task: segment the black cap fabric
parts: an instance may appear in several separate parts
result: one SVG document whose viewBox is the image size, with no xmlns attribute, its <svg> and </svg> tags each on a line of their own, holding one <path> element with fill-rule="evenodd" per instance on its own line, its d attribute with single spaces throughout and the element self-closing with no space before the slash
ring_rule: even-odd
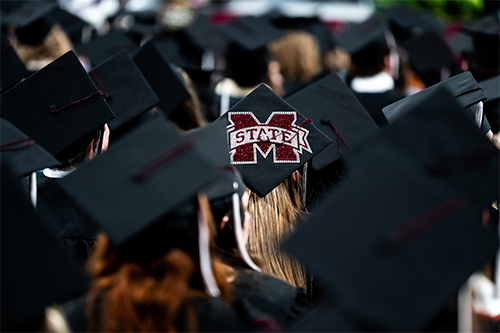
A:
<svg viewBox="0 0 500 333">
<path fill-rule="evenodd" d="M 195 140 L 197 148 L 202 156 L 214 166 L 218 167 L 226 165 L 230 165 L 230 162 L 226 129 L 226 123 L 219 121 L 196 128 L 184 133 L 182 137 L 186 140 Z"/>
<path fill-rule="evenodd" d="M 500 48 L 500 11 L 497 10 L 497 12 L 486 16 L 469 26 L 463 28 L 462 31 L 472 37 L 473 41 L 473 46 L 472 50 L 465 52 L 466 56 L 473 58 L 475 61 L 480 63 L 484 66 L 490 66 L 493 68 L 499 68 Z"/>
<path fill-rule="evenodd" d="M 352 24 L 348 30 L 336 36 L 336 39 L 339 45 L 346 49 L 346 50 L 353 58 L 360 53 L 364 53 L 368 48 L 371 52 L 373 51 L 378 54 L 388 48 L 385 39 L 385 32 L 388 31 L 388 27 L 377 14 L 362 23 Z"/>
<path fill-rule="evenodd" d="M 34 45 L 41 43 L 51 30 L 53 23 L 50 15 L 59 8 L 56 1 L 33 1 L 28 3 L 19 9 L 9 14 L 9 20 L 17 26 L 15 32 L 17 40 L 23 44 Z"/>
<path fill-rule="evenodd" d="M 82 35 L 85 28 L 90 26 L 88 23 L 76 16 L 64 10 L 60 9 L 55 12 L 51 16 L 53 21 L 61 26 L 61 27 L 66 34 L 75 45 L 82 42 Z"/>
<path fill-rule="evenodd" d="M 261 84 L 216 121 L 226 123 L 231 163 L 238 168 L 249 188 L 260 196 L 265 196 L 287 177 L 331 143 L 330 139 L 300 113 L 263 84 Z"/>
<path fill-rule="evenodd" d="M 409 62 L 411 67 L 416 73 L 424 75 L 436 69 L 440 69 L 442 67 L 451 67 L 454 63 L 453 55 L 445 42 L 437 32 L 429 32 L 418 36 L 401 41 L 401 45 L 408 51 L 409 57 Z M 429 56 L 429 50 L 432 50 L 432 56 Z"/>
<path fill-rule="evenodd" d="M 387 141 L 363 151 L 363 164 L 327 202 L 285 243 L 285 248 L 302 262 L 310 271 L 327 284 L 335 298 L 334 302 L 343 318 L 354 318 L 358 331 L 421 331 L 438 312 L 455 296 L 458 289 L 476 269 L 480 269 L 495 252 L 498 242 L 494 234 L 480 224 L 475 211 L 468 206 L 466 196 L 445 184 L 442 180 L 424 175 L 422 161 L 409 156 L 404 150 Z M 335 317 L 330 325 L 324 323 L 325 332 L 335 330 Z"/>
<path fill-rule="evenodd" d="M 482 88 L 487 98 L 484 104 L 484 113 L 490 125 L 493 132 L 497 134 L 500 130 L 500 76 L 496 76 L 486 80 L 479 82 L 479 86 Z"/>
<path fill-rule="evenodd" d="M 175 240 L 170 240 L 177 231 L 186 230 L 185 220 L 180 219 L 162 220 L 166 215 L 180 208 L 183 204 L 194 200 L 199 189 L 217 177 L 215 169 L 199 155 L 192 141 L 183 141 L 167 122 L 159 119 L 136 130 L 99 157 L 93 160 L 59 181 L 62 188 L 92 218 L 101 225 L 108 234 L 112 242 L 120 251 L 138 260 L 151 258 L 170 248 Z"/>
<path fill-rule="evenodd" d="M 327 147 L 312 159 L 312 166 L 314 170 L 319 170 L 334 162 L 355 147 L 361 142 L 371 136 L 378 131 L 378 126 L 366 110 L 337 74 L 331 74 L 326 77 L 310 85 L 289 97 L 285 100 L 305 116 L 313 120 L 313 124 L 332 140 L 332 144 Z"/>
<path fill-rule="evenodd" d="M 11 163 L 12 169 L 16 176 L 25 176 L 32 172 L 48 167 L 52 167 L 61 164 L 58 160 L 54 158 L 51 154 L 29 137 L 10 123 L 6 119 L 0 118 L 0 134 L 1 138 L 0 143 L 0 148 L 1 158 Z"/>
<path fill-rule="evenodd" d="M 426 12 L 418 11 L 404 4 L 400 4 L 383 10 L 383 11 L 388 17 L 391 30 L 398 39 L 417 38 L 422 35 L 429 32 L 440 34 L 445 29 L 432 14 Z"/>
<path fill-rule="evenodd" d="M 411 95 L 383 108 L 382 111 L 390 124 L 396 119 L 405 114 L 410 108 L 428 98 L 428 96 L 439 89 L 444 88 L 448 90 L 471 118 L 471 119 L 475 119 L 475 109 L 478 102 L 486 100 L 486 97 L 483 91 L 470 72 L 465 72 L 442 81 L 415 94 Z M 486 133 L 489 129 L 489 126 L 485 123 L 482 128 Z"/>
<path fill-rule="evenodd" d="M 24 64 L 19 57 L 17 53 L 10 42 L 6 36 L 5 37 L 2 32 L 1 36 L 0 67 L 0 88 L 2 93 L 9 89 L 13 86 L 18 83 L 29 74 Z"/>
<path fill-rule="evenodd" d="M 499 99 L 500 97 L 500 76 L 496 76 L 489 79 L 479 82 L 479 86 L 482 88 L 485 95 L 487 99 L 484 103 L 488 103 Z"/>
<path fill-rule="evenodd" d="M 162 54 L 154 42 L 150 41 L 141 47 L 133 57 L 134 61 L 160 100 L 160 108 L 167 116 L 171 113 L 182 103 L 189 97 L 189 93 L 186 89 L 181 75 L 171 66 Z"/>
<path fill-rule="evenodd" d="M 281 30 L 275 27 L 265 18 L 253 17 L 248 16 L 246 17 L 241 17 L 231 21 L 219 27 L 220 31 L 232 42 L 240 46 L 247 51 L 253 52 L 261 48 L 266 47 L 267 43 L 276 39 L 283 37 L 286 34 Z"/>
<path fill-rule="evenodd" d="M 75 54 L 69 51 L 16 86 L 0 96 L 1 106 L 1 116 L 9 121 L 46 149 L 59 160 L 64 160 L 83 150 L 90 141 L 81 146 L 82 140 L 86 139 L 106 123 L 113 119 L 114 115 L 103 98 L 103 93 L 99 91 L 85 71 Z"/>
<path fill-rule="evenodd" d="M 45 307 L 60 302 L 84 292 L 88 283 L 88 279 L 84 273 L 68 255 L 37 214 L 24 190 L 22 180 L 16 178 L 6 163 L 2 158 L 1 175 L 2 182 L 1 191 L 1 207 L 2 268 L 1 295 L 2 317 L 1 328 L 2 332 L 23 331 L 32 331 L 34 322 L 43 319 Z"/>
<path fill-rule="evenodd" d="M 123 50 L 90 71 L 89 75 L 96 85 L 98 89 L 104 92 L 106 101 L 117 117 L 108 123 L 111 133 L 119 129 L 130 121 L 144 113 L 160 103 L 159 99 L 154 92 L 149 84 L 126 51 Z"/>
<path fill-rule="evenodd" d="M 490 140 L 481 132 L 468 115 L 461 111 L 461 107 L 456 98 L 451 97 L 448 90 L 444 87 L 439 87 L 430 91 L 418 100 L 414 100 L 403 106 L 405 110 L 400 117 L 376 138 L 371 141 L 384 140 L 390 140 L 419 160 L 425 162 L 433 176 L 441 177 L 458 191 L 468 194 L 471 204 L 477 205 L 478 213 L 486 206 L 498 198 L 498 187 L 500 181 L 498 151 Z M 356 151 L 346 157 L 350 170 L 364 163 L 361 159 L 354 160 L 358 155 Z M 371 149 L 369 144 L 358 147 L 357 151 Z"/>
<path fill-rule="evenodd" d="M 127 37 L 125 33 L 116 29 L 110 30 L 110 32 L 103 36 L 98 37 L 85 44 L 81 44 L 76 47 L 77 52 L 85 55 L 90 59 L 92 66 L 96 66 L 106 60 L 110 57 L 123 50 L 130 52 L 137 50 L 138 46 L 131 39 Z"/>
</svg>

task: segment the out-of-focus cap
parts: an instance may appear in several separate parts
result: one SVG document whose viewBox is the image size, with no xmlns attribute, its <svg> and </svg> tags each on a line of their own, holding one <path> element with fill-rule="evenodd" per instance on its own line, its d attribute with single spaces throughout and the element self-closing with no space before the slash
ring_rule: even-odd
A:
<svg viewBox="0 0 500 333">
<path fill-rule="evenodd" d="M 13 86 L 18 83 L 24 78 L 28 76 L 28 72 L 24 64 L 19 57 L 17 53 L 10 42 L 6 36 L 5 37 L 2 32 L 1 36 L 0 67 L 1 65 L 0 76 L 0 88 L 2 93 L 9 89 Z"/>
<path fill-rule="evenodd" d="M 149 84 L 126 51 L 123 50 L 114 56 L 99 65 L 89 72 L 89 76 L 92 78 L 98 89 L 104 92 L 106 101 L 117 117 L 110 121 L 108 125 L 112 133 L 160 103 L 159 99 Z"/>
<path fill-rule="evenodd" d="M 161 118 L 145 125 L 131 133 L 106 152 L 69 175 L 59 180 L 62 189 L 94 220 L 101 225 L 119 251 L 135 260 L 147 260 L 162 254 L 176 244 L 179 234 L 185 232 L 189 226 L 182 213 L 178 218 L 164 219 L 168 215 L 189 206 L 196 216 L 196 196 L 199 189 L 216 178 L 217 174 L 214 168 L 198 154 L 193 141 L 183 141 L 170 125 Z"/>
<path fill-rule="evenodd" d="M 444 28 L 436 18 L 429 13 L 415 10 L 409 6 L 402 4 L 401 4 L 384 9 L 383 11 L 388 17 L 391 30 L 395 36 L 399 39 L 414 38 L 430 32 L 441 34 Z"/>
<path fill-rule="evenodd" d="M 475 118 L 475 109 L 478 102 L 486 100 L 486 97 L 483 91 L 470 72 L 465 72 L 442 81 L 415 94 L 406 97 L 398 101 L 383 108 L 382 111 L 390 124 L 403 115 L 416 104 L 421 103 L 422 100 L 427 99 L 429 95 L 441 88 L 445 88 L 454 96 L 456 100 L 462 107 L 473 121 Z M 485 133 L 490 129 L 488 124 L 485 122 L 482 128 Z"/>
<path fill-rule="evenodd" d="M 1 158 L 9 162 L 12 167 L 12 171 L 17 176 L 25 176 L 35 171 L 48 167 L 54 167 L 61 163 L 51 155 L 51 154 L 21 131 L 14 126 L 8 121 L 6 119 L 0 118 L 0 134 L 1 138 L 0 143 L 0 148 Z"/>
<path fill-rule="evenodd" d="M 53 23 L 51 19 L 51 14 L 58 9 L 58 4 L 54 1 L 32 1 L 10 13 L 8 20 L 16 26 L 15 34 L 18 41 L 24 44 L 33 45 L 41 43 L 51 30 Z"/>
<path fill-rule="evenodd" d="M 231 163 L 240 171 L 247 186 L 261 197 L 265 196 L 296 170 L 316 155 L 331 143 L 330 139 L 300 113 L 265 85 L 261 84 L 216 121 L 226 123 Z"/>
<path fill-rule="evenodd" d="M 2 308 L 2 319 L 1 328 L 3 332 L 22 331 L 31 331 L 39 320 L 44 319 L 45 307 L 50 306 L 57 302 L 61 302 L 77 296 L 84 292 L 88 284 L 88 277 L 68 255 L 59 242 L 52 234 L 43 221 L 37 214 L 24 190 L 22 180 L 16 178 L 6 161 L 2 158 L 1 173 L 2 184 L 1 189 L 1 206 L 2 266 L 1 302 Z"/>
<path fill-rule="evenodd" d="M 189 93 L 186 89 L 181 75 L 168 62 L 157 47 L 155 42 L 150 41 L 140 48 L 133 58 L 135 63 L 142 73 L 160 100 L 160 108 L 167 116 L 171 113 L 182 103 L 189 97 Z"/>
<path fill-rule="evenodd" d="M 1 116 L 6 119 L 50 152 L 53 156 L 62 161 L 75 155 L 86 148 L 95 135 L 95 131 L 115 117 L 103 97 L 103 93 L 99 91 L 85 71 L 75 54 L 69 51 L 19 84 L 0 96 L 1 106 Z"/>
<path fill-rule="evenodd" d="M 500 129 L 500 76 L 496 76 L 489 79 L 479 82 L 479 85 L 483 90 L 487 98 L 484 105 L 484 113 L 488 120 L 491 126 L 493 133 L 497 133 Z"/>
<path fill-rule="evenodd" d="M 91 61 L 92 66 L 95 66 L 105 61 L 110 57 L 123 50 L 130 52 L 137 50 L 138 46 L 131 39 L 127 37 L 125 33 L 116 29 L 110 30 L 110 32 L 103 36 L 98 37 L 85 44 L 76 45 L 77 52 L 87 56 Z"/>
<path fill-rule="evenodd" d="M 74 45 L 78 44 L 82 42 L 83 32 L 85 28 L 90 26 L 87 22 L 72 14 L 62 9 L 59 9 L 52 14 L 52 20 L 56 23 L 60 25 L 63 30 L 71 40 Z"/>
<path fill-rule="evenodd" d="M 266 47 L 267 43 L 276 39 L 283 37 L 285 34 L 282 30 L 275 27 L 265 18 L 247 16 L 235 19 L 219 27 L 220 30 L 231 42 L 236 44 L 248 51 L 253 52 L 261 48 Z"/>
<path fill-rule="evenodd" d="M 378 127 L 366 110 L 337 74 L 331 74 L 326 77 L 310 85 L 289 97 L 285 100 L 305 116 L 313 120 L 313 124 L 332 140 L 332 144 L 327 147 L 312 159 L 312 166 L 314 170 L 319 170 L 334 162 L 355 147 L 361 142 L 371 136 L 378 131 Z"/>
<path fill-rule="evenodd" d="M 483 66 L 490 66 L 494 68 L 498 68 L 500 55 L 500 10 L 495 11 L 497 12 L 486 16 L 469 26 L 463 28 L 462 31 L 472 37 L 473 41 L 473 49 L 465 53 L 466 57 L 470 57 L 483 64 Z"/>
</svg>

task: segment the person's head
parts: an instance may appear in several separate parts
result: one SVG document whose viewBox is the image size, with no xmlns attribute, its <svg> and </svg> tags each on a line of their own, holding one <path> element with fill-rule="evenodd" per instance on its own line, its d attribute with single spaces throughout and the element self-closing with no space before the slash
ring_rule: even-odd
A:
<svg viewBox="0 0 500 333">
<path fill-rule="evenodd" d="M 369 77 L 377 74 L 383 71 L 389 71 L 390 65 L 390 51 L 384 37 L 370 44 L 361 51 L 351 54 L 351 63 L 347 75 L 348 78 L 361 77 Z"/>
<path fill-rule="evenodd" d="M 304 213 L 302 176 L 296 171 L 264 197 L 250 191 L 248 208 L 251 218 L 247 248 L 261 260 L 260 265 L 263 272 L 275 276 L 292 284 L 307 289 L 306 275 L 303 267 L 297 260 L 291 257 L 281 248 L 281 244 L 295 229 L 299 223 Z"/>
<path fill-rule="evenodd" d="M 270 53 L 266 45 L 255 50 L 250 51 L 238 44 L 239 43 L 231 42 L 226 51 L 226 55 L 227 75 L 231 78 L 241 87 L 253 87 L 263 82 L 267 82 L 268 68 L 272 58 Z"/>
<path fill-rule="evenodd" d="M 119 251 L 104 234 L 99 236 L 94 254 L 90 257 L 87 266 L 92 279 L 88 302 L 91 329 L 97 331 L 152 331 L 173 332 L 183 327 L 189 331 L 196 330 L 196 318 L 189 302 L 192 298 L 204 298 L 208 296 L 204 289 L 204 282 L 200 271 L 197 224 L 198 220 L 198 211 L 183 207 L 174 211 L 163 219 L 165 223 L 172 224 L 184 221 L 191 225 L 186 229 L 174 231 L 165 239 L 155 239 L 156 242 L 164 242 L 152 247 L 168 249 L 162 254 L 149 253 L 146 257 L 136 255 L 142 250 L 135 248 L 135 254 Z M 220 290 L 222 299 L 229 301 L 230 291 L 227 277 L 229 273 L 228 268 L 212 255 L 210 259 L 215 279 Z M 209 205 L 205 196 L 198 196 L 199 213 L 204 216 L 209 226 L 210 244 L 213 245 L 214 227 Z M 94 312 L 99 307 L 99 313 Z"/>
<path fill-rule="evenodd" d="M 281 72 L 286 79 L 292 81 L 296 80 L 306 82 L 321 71 L 320 56 L 320 52 L 317 41 L 314 36 L 304 31 L 292 31 L 287 32 L 286 37 L 271 42 L 269 46 L 271 52 L 273 56 L 280 64 Z"/>
</svg>

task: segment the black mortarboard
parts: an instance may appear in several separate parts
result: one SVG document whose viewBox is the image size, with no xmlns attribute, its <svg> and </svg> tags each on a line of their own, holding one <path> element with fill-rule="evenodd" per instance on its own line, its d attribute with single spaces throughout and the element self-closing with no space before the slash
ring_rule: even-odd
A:
<svg viewBox="0 0 500 333">
<path fill-rule="evenodd" d="M 465 52 L 466 58 L 469 57 L 473 58 L 484 66 L 490 66 L 493 68 L 499 68 L 500 48 L 500 11 L 486 16 L 474 23 L 462 29 L 463 32 L 471 36 L 473 40 L 473 49 Z"/>
<path fill-rule="evenodd" d="M 75 155 L 87 147 L 97 130 L 115 117 L 103 97 L 85 71 L 75 54 L 69 51 L 16 86 L 0 96 L 1 104 L 1 116 L 9 121 L 42 146 L 58 159 L 62 161 Z"/>
<path fill-rule="evenodd" d="M 230 165 L 230 162 L 226 129 L 226 124 L 223 122 L 214 122 L 201 127 L 196 128 L 184 133 L 183 138 L 187 140 L 194 140 L 202 156 L 213 165 L 219 167 L 219 166 Z"/>
<path fill-rule="evenodd" d="M 160 108 L 167 116 L 190 96 L 184 85 L 182 77 L 168 62 L 162 54 L 154 42 L 150 41 L 141 47 L 139 51 L 133 57 L 134 61 L 160 100 Z"/>
<path fill-rule="evenodd" d="M 110 57 L 123 50 L 130 52 L 134 51 L 139 47 L 131 39 L 127 37 L 125 33 L 117 29 L 113 29 L 107 34 L 103 36 L 99 36 L 87 43 L 78 45 L 76 47 L 77 52 L 85 55 L 91 60 L 92 66 L 96 66 L 106 60 Z"/>
<path fill-rule="evenodd" d="M 319 170 L 335 161 L 348 151 L 354 147 L 360 142 L 377 132 L 378 127 L 366 110 L 337 74 L 331 74 L 326 77 L 310 85 L 285 100 L 305 116 L 313 120 L 313 124 L 332 140 L 332 144 L 327 147 L 313 158 L 312 164 L 313 170 Z"/>
<path fill-rule="evenodd" d="M 58 7 L 57 2 L 53 1 L 32 1 L 15 11 L 9 14 L 9 20 L 16 25 L 15 35 L 18 41 L 24 44 L 35 45 L 41 43 L 51 30 L 53 23 L 50 16 Z"/>
<path fill-rule="evenodd" d="M 362 23 L 352 24 L 348 30 L 336 36 L 336 39 L 339 45 L 346 49 L 353 59 L 353 61 L 357 61 L 361 54 L 368 53 L 373 57 L 375 55 L 383 55 L 388 49 L 385 38 L 385 34 L 388 29 L 387 25 L 386 25 L 377 14 Z M 364 60 L 365 56 L 358 60 L 360 61 Z"/>
<path fill-rule="evenodd" d="M 384 131 L 380 132 L 379 136 L 370 141 L 383 140 L 390 140 L 407 151 L 420 161 L 424 161 L 434 177 L 441 177 L 459 191 L 468 194 L 471 203 L 477 205 L 478 213 L 486 206 L 498 198 L 499 168 L 498 151 L 493 144 L 477 127 L 467 114 L 460 112 L 462 108 L 456 97 L 451 97 L 448 90 L 444 87 L 438 87 L 430 91 L 417 100 L 411 100 L 406 104 L 400 106 L 405 109 L 398 118 Z M 358 165 L 365 163 L 354 160 L 358 154 L 354 152 L 346 157 L 351 172 Z M 361 146 L 356 151 L 371 149 L 369 144 Z"/>
<path fill-rule="evenodd" d="M 251 17 L 249 16 L 238 18 L 218 27 L 222 33 L 234 43 L 240 46 L 245 50 L 251 52 L 257 51 L 257 50 L 266 46 L 268 42 L 269 42 L 282 37 L 286 34 L 281 30 L 271 25 L 266 18 Z"/>
<path fill-rule="evenodd" d="M 313 125 L 310 120 L 306 118 L 266 86 L 261 84 L 216 121 L 227 124 L 227 131 L 231 163 L 237 167 L 249 188 L 260 196 L 265 196 L 296 170 L 331 143 L 331 140 Z"/>
<path fill-rule="evenodd" d="M 108 151 L 59 181 L 63 190 L 87 212 L 89 216 L 101 225 L 119 251 L 135 260 L 148 260 L 164 253 L 168 249 L 177 245 L 178 232 L 184 232 L 187 227 L 185 218 L 164 220 L 165 216 L 181 208 L 185 203 L 192 202 L 200 188 L 216 178 L 217 174 L 214 168 L 198 154 L 193 141 L 183 141 L 167 122 L 159 119 L 138 129 L 124 138 Z"/>
<path fill-rule="evenodd" d="M 108 125 L 112 133 L 134 119 L 160 103 L 158 98 L 147 81 L 142 74 L 126 51 L 121 52 L 102 63 L 89 72 L 89 76 L 92 78 L 98 89 L 104 92 L 106 101 L 117 117 L 110 121 Z"/>
<path fill-rule="evenodd" d="M 74 44 L 78 44 L 82 42 L 83 32 L 86 27 L 91 27 L 88 23 L 76 16 L 64 10 L 60 9 L 52 14 L 52 18 L 56 23 L 60 25 L 63 30 Z"/>
<path fill-rule="evenodd" d="M 487 98 L 484 104 L 484 113 L 488 120 L 494 133 L 498 133 L 500 130 L 499 121 L 500 123 L 500 76 L 496 76 L 489 79 L 479 82 L 479 85 L 483 90 Z"/>
<path fill-rule="evenodd" d="M 425 33 L 433 32 L 439 34 L 444 30 L 443 26 L 431 14 L 415 10 L 409 6 L 401 4 L 382 10 L 388 17 L 391 30 L 397 39 L 402 39 L 418 37 Z"/>
<path fill-rule="evenodd" d="M 1 49 L 0 53 L 1 59 L 0 63 L 1 67 L 0 73 L 0 88 L 2 93 L 21 81 L 24 78 L 28 76 L 28 72 L 24 64 L 18 56 L 17 53 L 10 42 L 6 36 L 5 37 L 2 32 L 1 37 Z"/>
<path fill-rule="evenodd" d="M 439 70 L 443 67 L 451 67 L 454 63 L 453 55 L 439 34 L 431 31 L 402 41 L 399 43 L 408 51 L 409 57 L 409 62 L 412 69 L 417 73 L 423 75 L 428 74 L 434 70 Z M 432 50 L 432 56 L 429 56 L 429 50 Z"/>
<path fill-rule="evenodd" d="M 0 118 L 0 130 L 1 140 L 0 148 L 1 158 L 7 160 L 12 166 L 13 172 L 18 176 L 25 176 L 32 172 L 48 167 L 52 167 L 61 164 L 51 154 L 29 137 L 10 123 L 6 119 Z"/>
<path fill-rule="evenodd" d="M 84 291 L 88 283 L 88 279 L 84 273 L 66 253 L 59 241 L 55 238 L 35 211 L 23 189 L 24 185 L 21 179 L 16 179 L 6 163 L 2 158 L 1 175 L 2 182 L 1 191 L 1 207 L 2 268 L 1 294 L 2 316 L 1 328 L 3 332 L 21 331 L 32 331 L 40 321 L 44 319 L 44 311 L 46 306 L 50 306 L 57 302 L 64 301 L 73 296 L 77 296 Z"/>
<path fill-rule="evenodd" d="M 456 57 L 461 56 L 463 52 L 467 52 L 471 50 L 473 45 L 472 37 L 468 35 L 461 32 L 458 32 L 446 41 L 450 49 L 454 55 Z"/>
<path fill-rule="evenodd" d="M 415 105 L 422 102 L 425 99 L 431 94 L 441 88 L 445 88 L 454 96 L 456 100 L 473 120 L 475 119 L 476 104 L 487 99 L 483 91 L 470 72 L 465 72 L 442 81 L 419 92 L 402 99 L 383 108 L 382 110 L 389 123 L 391 123 L 404 114 Z M 485 122 L 482 128 L 486 133 L 489 129 L 489 125 Z"/>
<path fill-rule="evenodd" d="M 494 235 L 477 221 L 477 214 L 467 204 L 466 196 L 438 179 L 424 175 L 423 161 L 408 155 L 406 150 L 387 141 L 364 150 L 362 158 L 363 162 L 355 174 L 336 192 L 325 203 L 285 244 L 285 248 L 296 257 L 314 274 L 328 285 L 334 297 L 333 301 L 343 318 L 351 318 L 357 327 L 357 331 L 421 331 L 438 312 L 455 296 L 458 289 L 476 269 L 480 269 L 493 254 L 499 243 Z M 325 331 L 331 331 L 338 320 L 334 316 L 331 327 L 325 323 Z"/>
</svg>

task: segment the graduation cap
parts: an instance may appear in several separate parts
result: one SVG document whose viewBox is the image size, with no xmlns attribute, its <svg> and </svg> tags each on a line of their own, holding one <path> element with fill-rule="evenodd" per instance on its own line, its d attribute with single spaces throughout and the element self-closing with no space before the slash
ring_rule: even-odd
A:
<svg viewBox="0 0 500 333">
<path fill-rule="evenodd" d="M 332 140 L 332 144 L 328 146 L 316 156 L 313 159 L 312 164 L 313 170 L 319 170 L 332 163 L 341 157 L 358 144 L 378 131 L 378 127 L 366 110 L 337 74 L 331 74 L 326 77 L 310 85 L 289 97 L 285 100 L 305 116 L 313 120 L 313 124 Z"/>
<path fill-rule="evenodd" d="M 440 177 L 459 191 L 467 194 L 470 201 L 479 212 L 486 206 L 498 198 L 499 170 L 498 150 L 488 138 L 477 127 L 467 114 L 461 111 L 462 107 L 456 97 L 451 97 L 449 90 L 442 86 L 429 91 L 418 99 L 409 100 L 400 107 L 405 109 L 401 113 L 401 117 L 392 120 L 393 124 L 370 141 L 385 140 L 390 140 L 407 151 L 420 161 L 424 161 L 431 174 L 436 177 Z M 371 149 L 371 145 L 365 144 L 346 157 L 349 168 L 353 173 L 356 166 L 364 163 L 361 158 L 356 160 L 359 152 Z"/>
<path fill-rule="evenodd" d="M 74 156 L 85 149 L 102 126 L 115 117 L 103 97 L 103 93 L 99 91 L 85 71 L 75 54 L 69 51 L 16 86 L 0 96 L 1 106 L 1 115 L 47 150 L 59 160 L 63 161 Z"/>
<path fill-rule="evenodd" d="M 89 76 L 92 78 L 98 89 L 104 92 L 106 101 L 117 117 L 110 121 L 108 125 L 112 133 L 116 131 L 134 119 L 160 103 L 160 101 L 149 84 L 126 51 L 124 50 L 99 65 L 89 72 Z"/>
<path fill-rule="evenodd" d="M 107 34 L 96 38 L 85 44 L 76 45 L 77 52 L 86 55 L 91 61 L 93 67 L 105 61 L 110 57 L 123 50 L 130 52 L 137 50 L 138 47 L 131 39 L 127 37 L 125 33 L 117 29 L 113 29 Z"/>
<path fill-rule="evenodd" d="M 223 25 L 219 26 L 220 32 L 235 44 L 248 52 L 253 52 L 266 47 L 267 43 L 276 39 L 283 37 L 286 34 L 281 30 L 275 27 L 265 18 L 247 16 L 245 17 L 241 17 L 231 21 Z"/>
<path fill-rule="evenodd" d="M 89 24 L 85 21 L 74 15 L 64 10 L 60 9 L 52 14 L 52 18 L 54 22 L 58 23 L 70 39 L 74 45 L 81 43 L 85 29 L 91 28 Z"/>
<path fill-rule="evenodd" d="M 456 293 L 459 288 L 475 270 L 480 269 L 493 254 L 498 245 L 496 236 L 478 222 L 476 212 L 469 207 L 465 195 L 440 180 L 425 175 L 422 161 L 411 156 L 404 150 L 385 140 L 363 152 L 363 164 L 339 190 L 329 197 L 328 201 L 285 242 L 284 247 L 330 288 L 341 321 L 354 322 L 358 331 L 421 331 Z M 323 322 L 324 331 L 332 331 L 340 319 L 334 315 L 330 322 Z M 359 202 L 363 202 L 363 208 L 359 208 Z"/>
<path fill-rule="evenodd" d="M 16 28 L 15 32 L 17 40 L 23 44 L 34 45 L 41 43 L 51 30 L 53 25 L 53 22 L 50 15 L 58 8 L 57 2 L 47 1 L 32 1 L 15 11 L 9 14 L 9 21 L 15 24 Z"/>
<path fill-rule="evenodd" d="M 396 119 L 405 114 L 410 108 L 428 98 L 429 95 L 442 88 L 446 89 L 451 93 L 473 121 L 475 121 L 477 104 L 487 99 L 483 91 L 470 72 L 465 72 L 442 81 L 415 94 L 406 97 L 383 108 L 382 111 L 390 124 Z M 481 127 L 485 133 L 489 131 L 490 127 L 486 120 Z"/>
<path fill-rule="evenodd" d="M 500 106 L 499 108 L 500 100 L 500 76 L 496 76 L 489 79 L 479 82 L 479 86 L 483 89 L 484 94 L 486 95 L 487 99 L 484 103 L 484 113 L 488 120 L 494 133 L 498 133 L 500 130 L 499 121 L 500 123 Z"/>
<path fill-rule="evenodd" d="M 265 196 L 296 170 L 331 143 L 330 139 L 300 113 L 277 95 L 265 85 L 261 84 L 216 121 L 226 123 L 231 163 L 239 170 L 249 188 L 260 196 Z"/>
<path fill-rule="evenodd" d="M 0 88 L 2 93 L 21 81 L 24 78 L 28 76 L 28 72 L 24 64 L 19 57 L 17 53 L 10 42 L 6 36 L 2 32 L 1 37 L 0 65 L 1 69 Z"/>
<path fill-rule="evenodd" d="M 33 331 L 38 323 L 44 318 L 45 307 L 50 306 L 57 302 L 65 301 L 85 291 L 89 280 L 86 275 L 68 255 L 59 242 L 53 235 L 31 205 L 23 189 L 24 185 L 21 180 L 16 177 L 7 162 L 2 158 L 1 175 L 2 182 L 1 191 L 1 202 L 2 270 L 2 282 L 1 286 L 2 300 L 2 320 L 1 327 L 2 331 Z"/>
<path fill-rule="evenodd" d="M 431 14 L 415 10 L 409 6 L 402 4 L 401 4 L 384 9 L 383 11 L 388 17 L 391 30 L 398 39 L 414 38 L 430 32 L 440 34 L 444 29 L 442 25 Z"/>
<path fill-rule="evenodd" d="M 1 158 L 9 161 L 12 166 L 12 170 L 16 176 L 25 176 L 35 171 L 48 167 L 56 166 L 60 164 L 50 153 L 5 119 L 0 118 L 0 133 L 1 139 L 0 148 Z"/>
<path fill-rule="evenodd" d="M 431 31 L 418 36 L 401 41 L 400 44 L 408 51 L 409 57 L 409 62 L 412 69 L 417 73 L 424 75 L 428 74 L 434 70 L 443 67 L 450 67 L 455 63 L 454 60 L 453 55 L 441 36 L 437 33 Z M 429 56 L 429 50 L 432 50 L 432 56 Z"/>
<path fill-rule="evenodd" d="M 189 93 L 185 87 L 182 77 L 178 71 L 169 64 L 153 41 L 150 41 L 141 47 L 133 57 L 134 61 L 160 100 L 160 108 L 167 116 L 171 113 L 182 103 L 189 97 Z"/>
<path fill-rule="evenodd" d="M 351 24 L 350 29 L 336 36 L 336 40 L 337 44 L 344 48 L 350 55 L 352 60 L 358 67 L 363 68 L 369 63 L 373 63 L 373 59 L 377 59 L 382 57 L 389 52 L 389 47 L 385 37 L 389 32 L 387 24 L 382 21 L 380 15 L 374 15 L 367 20 L 361 23 Z"/>
<path fill-rule="evenodd" d="M 486 66 L 491 66 L 494 68 L 498 68 L 499 64 L 498 60 L 500 56 L 500 11 L 486 16 L 469 26 L 463 28 L 462 31 L 473 38 L 473 48 L 467 52 L 465 52 L 466 57 L 472 58 Z"/>
</svg>

